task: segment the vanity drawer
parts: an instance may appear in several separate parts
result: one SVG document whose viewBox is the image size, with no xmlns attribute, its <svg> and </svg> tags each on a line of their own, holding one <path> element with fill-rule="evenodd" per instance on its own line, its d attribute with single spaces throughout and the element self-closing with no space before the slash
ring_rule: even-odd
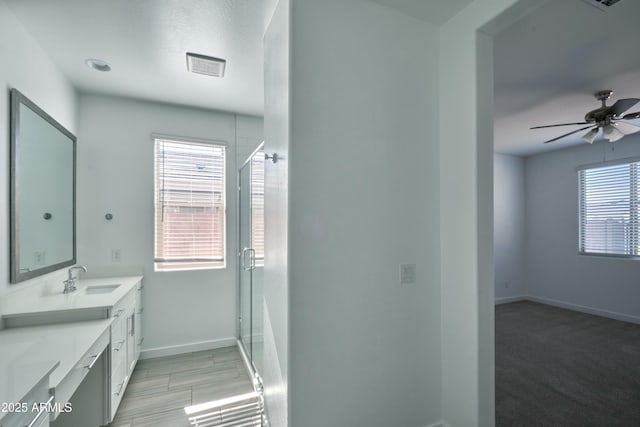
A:
<svg viewBox="0 0 640 427">
<path fill-rule="evenodd" d="M 126 343 L 127 339 L 126 334 L 126 318 L 123 314 L 115 319 L 110 328 L 111 334 L 111 364 L 113 367 L 126 357 Z"/>
<path fill-rule="evenodd" d="M 94 366 L 102 354 L 109 344 L 109 330 L 107 329 L 102 334 L 71 370 L 63 380 L 55 388 L 55 399 L 58 404 L 56 409 L 58 409 L 71 399 L 71 397 L 88 373 Z M 58 416 L 59 412 L 54 412 L 52 416 L 54 420 Z"/>
<path fill-rule="evenodd" d="M 49 426 L 49 414 L 46 407 L 47 402 L 53 407 L 53 397 L 50 397 L 48 391 L 48 376 L 36 385 L 30 393 L 22 399 L 20 403 L 26 411 L 24 412 L 14 412 L 7 415 L 0 423 L 0 427 L 7 427 L 44 426 Z M 42 405 L 41 411 L 35 410 L 34 405 Z"/>
<path fill-rule="evenodd" d="M 110 404 L 111 420 L 115 417 L 116 412 L 124 394 L 129 378 L 126 372 L 126 363 L 120 363 L 111 374 L 110 400 Z"/>
<path fill-rule="evenodd" d="M 120 318 L 128 316 L 135 306 L 136 287 L 132 288 L 125 296 L 112 307 L 111 312 L 111 317 L 118 317 Z"/>
</svg>

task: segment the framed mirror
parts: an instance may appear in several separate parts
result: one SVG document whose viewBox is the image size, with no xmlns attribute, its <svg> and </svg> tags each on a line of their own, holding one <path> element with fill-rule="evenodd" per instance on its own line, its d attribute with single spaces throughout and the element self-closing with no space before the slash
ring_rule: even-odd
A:
<svg viewBox="0 0 640 427">
<path fill-rule="evenodd" d="M 16 283 L 51 272 L 76 263 L 75 222 L 75 197 L 76 137 L 16 89 L 11 89 L 10 142 L 11 150 L 10 227 L 11 233 L 10 262 L 10 282 Z"/>
</svg>

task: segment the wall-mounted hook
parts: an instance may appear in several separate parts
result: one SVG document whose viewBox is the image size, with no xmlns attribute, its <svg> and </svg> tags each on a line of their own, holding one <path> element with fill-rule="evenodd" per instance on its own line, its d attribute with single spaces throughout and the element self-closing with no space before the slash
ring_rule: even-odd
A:
<svg viewBox="0 0 640 427">
<path fill-rule="evenodd" d="M 266 160 L 271 159 L 274 164 L 277 163 L 280 157 L 279 156 L 277 153 L 273 153 L 273 155 L 269 155 L 265 153 L 265 158 Z"/>
<path fill-rule="evenodd" d="M 110 221 L 111 220 L 113 219 L 113 215 L 110 213 L 108 213 L 105 215 L 105 219 Z"/>
</svg>

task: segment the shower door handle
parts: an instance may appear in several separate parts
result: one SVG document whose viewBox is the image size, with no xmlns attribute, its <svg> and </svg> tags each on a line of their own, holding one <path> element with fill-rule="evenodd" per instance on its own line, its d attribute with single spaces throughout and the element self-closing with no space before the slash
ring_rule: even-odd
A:
<svg viewBox="0 0 640 427">
<path fill-rule="evenodd" d="M 251 271 L 254 270 L 255 266 L 255 250 L 252 248 L 244 248 L 242 252 L 242 266 L 243 270 L 247 271 Z M 247 264 L 247 262 L 246 255 L 249 254 L 249 259 Z"/>
</svg>

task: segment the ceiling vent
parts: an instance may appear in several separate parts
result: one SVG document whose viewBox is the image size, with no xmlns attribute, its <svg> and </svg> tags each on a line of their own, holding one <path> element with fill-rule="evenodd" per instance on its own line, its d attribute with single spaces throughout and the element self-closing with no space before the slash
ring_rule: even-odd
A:
<svg viewBox="0 0 640 427">
<path fill-rule="evenodd" d="M 583 0 L 584 2 L 597 8 L 603 11 L 605 11 L 609 9 L 609 8 L 622 1 L 623 0 Z"/>
<path fill-rule="evenodd" d="M 218 58 L 188 52 L 186 53 L 187 61 L 187 67 L 189 71 L 194 73 L 217 77 L 223 77 L 224 75 L 226 64 L 226 60 Z"/>
</svg>

